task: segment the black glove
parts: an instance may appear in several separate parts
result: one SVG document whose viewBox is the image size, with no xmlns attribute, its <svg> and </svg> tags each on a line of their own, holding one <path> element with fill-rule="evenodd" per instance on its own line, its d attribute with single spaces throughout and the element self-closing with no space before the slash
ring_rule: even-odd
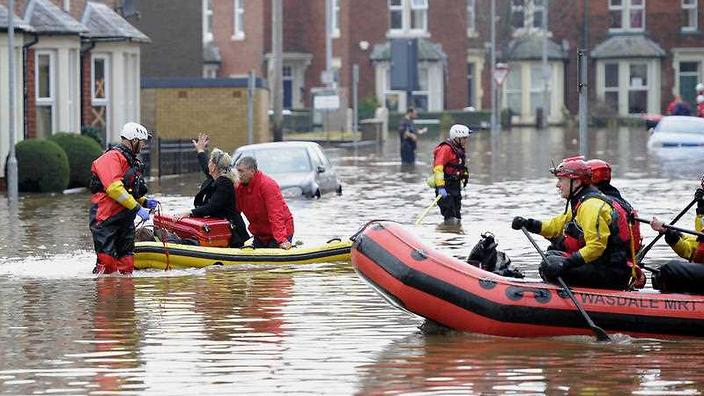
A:
<svg viewBox="0 0 704 396">
<path fill-rule="evenodd" d="M 538 220 L 529 218 L 528 219 L 518 216 L 513 219 L 512 228 L 518 230 L 522 228 L 520 227 L 525 227 L 528 232 L 535 233 L 540 233 L 542 226 L 542 222 Z"/>
<path fill-rule="evenodd" d="M 514 230 L 519 230 L 523 227 L 525 227 L 527 223 L 527 219 L 524 218 L 519 216 L 515 216 L 513 220 L 511 226 Z"/>
<path fill-rule="evenodd" d="M 700 188 L 698 188 L 695 192 L 695 198 L 697 199 L 697 203 L 696 214 L 700 215 L 704 214 L 704 189 Z"/>
<path fill-rule="evenodd" d="M 579 267 L 585 264 L 585 262 L 582 256 L 579 252 L 577 252 L 571 255 L 565 260 L 563 265 L 564 269 L 569 269 Z"/>
<path fill-rule="evenodd" d="M 544 280 L 552 282 L 556 280 L 556 278 L 561 276 L 565 269 L 564 264 L 566 258 L 560 254 L 556 254 L 554 255 L 547 255 L 545 260 L 541 262 L 540 266 L 539 271 Z"/>
<path fill-rule="evenodd" d="M 671 229 L 667 229 L 665 232 L 665 239 L 666 243 L 670 246 L 674 246 L 680 239 L 682 236 L 680 232 Z"/>
</svg>

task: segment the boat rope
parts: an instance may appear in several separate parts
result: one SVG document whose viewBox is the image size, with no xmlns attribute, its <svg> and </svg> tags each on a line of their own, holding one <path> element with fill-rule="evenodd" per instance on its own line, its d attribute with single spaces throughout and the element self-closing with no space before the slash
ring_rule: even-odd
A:
<svg viewBox="0 0 704 396">
<path fill-rule="evenodd" d="M 364 224 L 357 232 L 352 235 L 349 239 L 354 242 L 359 235 L 369 226 L 374 223 L 381 222 L 389 222 L 401 224 L 398 222 L 393 220 L 379 219 L 373 219 Z"/>
<path fill-rule="evenodd" d="M 170 260 L 169 253 L 166 243 L 167 235 L 168 231 L 164 228 L 158 228 L 162 230 L 162 237 L 160 238 L 162 243 L 166 261 L 164 270 L 166 271 L 171 270 Z M 162 208 L 161 203 L 157 203 L 156 215 L 161 217 Z M 154 228 L 156 233 L 157 226 L 155 224 Z"/>
</svg>

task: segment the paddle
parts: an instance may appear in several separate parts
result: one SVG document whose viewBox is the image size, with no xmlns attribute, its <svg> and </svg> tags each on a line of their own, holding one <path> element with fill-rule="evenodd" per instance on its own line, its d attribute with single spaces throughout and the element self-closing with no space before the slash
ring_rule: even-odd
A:
<svg viewBox="0 0 704 396">
<path fill-rule="evenodd" d="M 663 224 L 663 228 L 670 229 L 684 233 L 690 234 L 701 238 L 704 238 L 704 233 L 699 232 L 682 228 L 671 225 L 665 224 Z M 649 225 L 650 221 L 642 218 L 636 217 L 634 219 L 642 223 L 647 223 Z"/>
<path fill-rule="evenodd" d="M 611 339 L 605 331 L 594 323 L 585 310 L 561 277 L 557 277 L 557 279 L 563 289 L 572 301 L 583 317 L 592 331 L 594 332 L 598 341 L 611 341 Z M 547 262 L 547 258 L 545 254 L 537 244 L 534 238 L 528 232 L 525 227 L 521 227 L 521 229 L 528 239 L 538 252 L 543 260 L 543 261 Z"/>
<path fill-rule="evenodd" d="M 442 196 L 438 194 L 434 199 L 432 203 L 426 208 L 424 210 L 421 214 L 417 219 L 415 223 L 415 225 L 419 225 L 429 212 L 438 202 L 441 198 Z"/>
<path fill-rule="evenodd" d="M 643 248 L 637 253 L 636 258 L 636 264 L 651 271 L 652 272 L 653 270 L 649 268 L 642 265 L 641 262 L 647 253 L 653 246 L 653 245 L 665 234 L 661 233 L 655 237 L 647 246 Z M 695 199 L 686 206 L 668 225 L 674 225 L 699 199 L 695 197 Z"/>
</svg>

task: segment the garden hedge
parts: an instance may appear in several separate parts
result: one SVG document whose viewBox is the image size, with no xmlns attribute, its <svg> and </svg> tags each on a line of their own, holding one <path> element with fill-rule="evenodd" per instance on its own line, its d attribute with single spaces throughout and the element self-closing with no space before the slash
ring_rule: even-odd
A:
<svg viewBox="0 0 704 396">
<path fill-rule="evenodd" d="M 18 186 L 20 191 L 25 192 L 60 192 L 67 188 L 69 181 L 69 164 L 67 156 L 63 149 L 55 142 L 48 140 L 29 139 L 20 142 L 15 146 L 18 165 Z"/>
<path fill-rule="evenodd" d="M 91 163 L 102 154 L 102 148 L 95 140 L 87 136 L 78 134 L 61 132 L 53 135 L 48 139 L 61 146 L 68 158 L 70 174 L 69 181 L 69 187 L 88 187 L 91 176 Z"/>
</svg>

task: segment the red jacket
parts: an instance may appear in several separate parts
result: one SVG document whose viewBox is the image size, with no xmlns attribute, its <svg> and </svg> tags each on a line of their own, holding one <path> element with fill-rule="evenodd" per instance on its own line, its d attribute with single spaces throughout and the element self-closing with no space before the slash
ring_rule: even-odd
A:
<svg viewBox="0 0 704 396">
<path fill-rule="evenodd" d="M 249 232 L 264 243 L 274 240 L 280 244 L 292 237 L 294 232 L 293 218 L 284 199 L 278 184 L 272 179 L 258 170 L 247 184 L 239 183 L 236 188 L 236 200 L 237 206 L 246 217 L 249 222 Z"/>
<path fill-rule="evenodd" d="M 126 173 L 130 167 L 128 160 L 117 150 L 108 150 L 93 162 L 91 168 L 91 172 L 98 176 L 103 186 L 103 191 L 93 194 L 91 198 L 91 202 L 97 205 L 96 221 L 103 221 L 126 209 L 125 207 L 107 195 L 104 190 L 115 181 L 122 180 Z"/>
</svg>

